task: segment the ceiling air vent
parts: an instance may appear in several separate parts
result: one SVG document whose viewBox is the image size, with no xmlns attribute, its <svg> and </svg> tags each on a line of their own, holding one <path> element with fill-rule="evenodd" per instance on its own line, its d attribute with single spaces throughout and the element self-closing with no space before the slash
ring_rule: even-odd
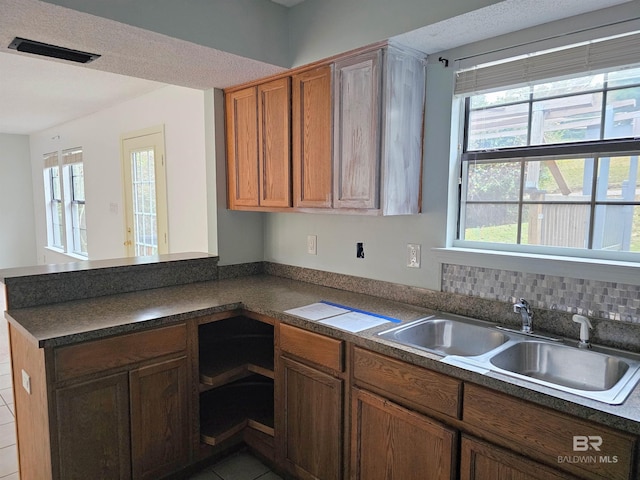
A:
<svg viewBox="0 0 640 480">
<path fill-rule="evenodd" d="M 11 43 L 8 48 L 22 52 L 45 56 L 81 63 L 88 63 L 100 57 L 100 55 L 66 48 L 17 37 Z"/>
</svg>

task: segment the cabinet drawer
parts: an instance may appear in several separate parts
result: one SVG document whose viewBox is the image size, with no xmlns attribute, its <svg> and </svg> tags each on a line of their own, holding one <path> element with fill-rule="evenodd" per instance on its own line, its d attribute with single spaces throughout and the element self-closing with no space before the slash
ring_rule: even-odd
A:
<svg viewBox="0 0 640 480">
<path fill-rule="evenodd" d="M 461 391 L 461 382 L 457 380 L 435 372 L 356 347 L 355 348 L 353 373 L 355 380 L 384 391 L 386 396 L 393 399 L 407 400 L 426 409 L 439 412 L 458 419 Z"/>
<path fill-rule="evenodd" d="M 58 348 L 54 351 L 56 380 L 60 381 L 136 363 L 153 358 L 185 350 L 187 336 L 185 323 L 167 327 L 135 333 Z"/>
<path fill-rule="evenodd" d="M 628 480 L 631 474 L 636 443 L 636 437 L 591 422 L 573 417 L 471 384 L 466 384 L 464 394 L 463 420 L 467 425 L 479 428 L 476 432 L 486 432 L 485 436 L 493 442 L 518 451 L 552 466 L 575 474 L 586 479 Z"/>
<path fill-rule="evenodd" d="M 297 357 L 328 368 L 338 372 L 342 372 L 344 368 L 344 342 L 336 339 L 287 325 L 281 323 L 280 328 L 280 342 L 281 350 Z"/>
</svg>

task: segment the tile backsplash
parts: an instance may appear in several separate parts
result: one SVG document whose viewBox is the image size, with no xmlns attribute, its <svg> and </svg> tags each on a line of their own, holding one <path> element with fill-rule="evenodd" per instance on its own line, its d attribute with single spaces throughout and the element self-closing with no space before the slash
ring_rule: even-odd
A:
<svg viewBox="0 0 640 480">
<path fill-rule="evenodd" d="M 522 297 L 526 299 L 535 307 L 585 315 L 592 317 L 640 324 L 640 286 L 611 282 L 571 278 L 551 275 L 509 271 L 487 268 L 448 264 L 442 264 L 442 291 L 507 302 Z"/>
</svg>

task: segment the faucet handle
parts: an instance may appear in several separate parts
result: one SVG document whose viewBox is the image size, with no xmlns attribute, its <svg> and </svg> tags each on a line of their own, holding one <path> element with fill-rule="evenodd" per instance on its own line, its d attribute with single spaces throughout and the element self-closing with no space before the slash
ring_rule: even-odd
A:
<svg viewBox="0 0 640 480">
<path fill-rule="evenodd" d="M 579 346 L 583 348 L 590 348 L 589 337 L 589 329 L 592 329 L 593 327 L 590 321 L 586 316 L 578 315 L 577 314 L 572 317 L 573 322 L 580 324 L 580 341 Z"/>
</svg>

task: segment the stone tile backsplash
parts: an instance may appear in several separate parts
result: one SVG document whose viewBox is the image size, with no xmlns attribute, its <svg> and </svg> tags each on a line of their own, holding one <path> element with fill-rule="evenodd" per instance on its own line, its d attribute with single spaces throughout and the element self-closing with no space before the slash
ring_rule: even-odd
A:
<svg viewBox="0 0 640 480">
<path fill-rule="evenodd" d="M 618 283 L 521 272 L 499 270 L 489 268 L 447 264 L 442 264 L 442 291 L 507 302 L 520 297 L 526 298 L 534 307 L 580 314 L 592 317 L 640 324 L 640 286 Z"/>
</svg>

